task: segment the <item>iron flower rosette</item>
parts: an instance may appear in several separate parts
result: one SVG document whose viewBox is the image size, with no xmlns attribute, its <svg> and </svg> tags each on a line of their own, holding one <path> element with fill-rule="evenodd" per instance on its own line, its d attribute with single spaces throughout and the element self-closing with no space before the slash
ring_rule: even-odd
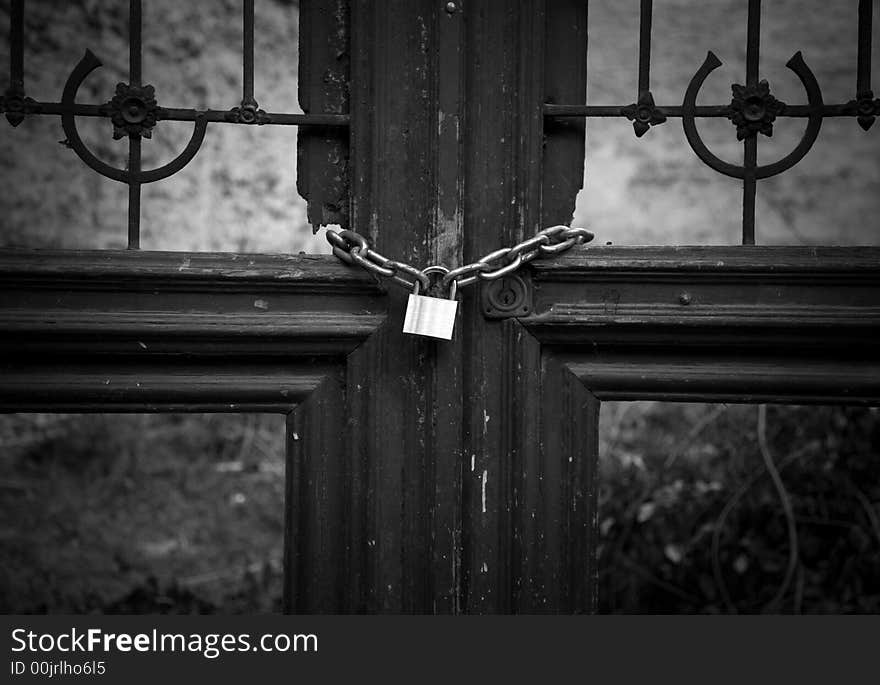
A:
<svg viewBox="0 0 880 685">
<path fill-rule="evenodd" d="M 157 121 L 158 107 L 155 97 L 155 89 L 152 85 L 134 86 L 120 82 L 116 87 L 116 93 L 107 106 L 114 129 L 113 134 L 113 139 L 119 139 L 125 136 L 151 138 L 151 132 Z"/>
<path fill-rule="evenodd" d="M 730 104 L 730 111 L 727 116 L 737 128 L 737 139 L 742 140 L 756 136 L 759 132 L 769 137 L 773 134 L 773 123 L 777 116 L 783 112 L 786 106 L 784 102 L 777 100 L 770 92 L 769 85 L 766 80 L 761 80 L 755 86 L 732 85 L 733 98 Z"/>
<path fill-rule="evenodd" d="M 271 122 L 271 118 L 264 110 L 260 109 L 257 101 L 252 98 L 246 98 L 241 101 L 240 106 L 235 107 L 228 111 L 225 116 L 226 121 L 243 124 L 255 124 L 262 125 Z"/>
<path fill-rule="evenodd" d="M 12 84 L 0 98 L 0 113 L 4 113 L 9 123 L 14 127 L 18 126 L 24 119 L 27 114 L 41 111 L 39 105 L 31 98 L 25 96 L 23 87 L 20 82 Z"/>
<path fill-rule="evenodd" d="M 868 131 L 874 123 L 877 116 L 880 116 L 880 98 L 874 98 L 873 91 L 867 90 L 858 93 L 855 99 L 849 101 L 844 107 L 844 113 L 857 117 L 857 121 L 863 130 Z"/>
<path fill-rule="evenodd" d="M 655 105 L 652 93 L 648 91 L 641 93 L 637 102 L 624 107 L 621 111 L 627 119 L 633 122 L 633 128 L 637 137 L 641 137 L 648 131 L 651 126 L 655 126 L 666 122 L 667 118 L 663 111 Z"/>
</svg>

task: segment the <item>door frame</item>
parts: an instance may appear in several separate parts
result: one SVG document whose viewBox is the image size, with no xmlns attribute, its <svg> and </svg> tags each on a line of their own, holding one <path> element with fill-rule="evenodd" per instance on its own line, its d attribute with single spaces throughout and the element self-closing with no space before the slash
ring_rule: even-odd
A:
<svg viewBox="0 0 880 685">
<path fill-rule="evenodd" d="M 876 248 L 621 248 L 598 246 L 530 265 L 523 273 L 535 307 L 525 318 L 487 319 L 477 290 L 463 292 L 454 340 L 446 344 L 401 333 L 405 294 L 327 256 L 204 255 L 179 253 L 3 251 L 0 255 L 0 348 L 4 353 L 0 409 L 7 411 L 279 411 L 287 419 L 286 610 L 301 613 L 578 613 L 596 610 L 598 412 L 605 399 L 877 403 L 880 390 L 875 334 L 880 322 L 880 251 Z M 411 263 L 457 266 L 530 236 L 545 226 L 569 222 L 584 173 L 584 122 L 544 117 L 545 103 L 584 101 L 586 14 L 584 2 L 458 2 L 451 13 L 444 2 L 310 0 L 300 5 L 309 38 L 301 44 L 301 99 L 307 114 L 350 112 L 350 131 L 308 129 L 299 148 L 300 186 L 314 224 L 335 220 L 367 236 L 381 252 Z M 351 91 L 340 96 L 340 77 Z"/>
</svg>

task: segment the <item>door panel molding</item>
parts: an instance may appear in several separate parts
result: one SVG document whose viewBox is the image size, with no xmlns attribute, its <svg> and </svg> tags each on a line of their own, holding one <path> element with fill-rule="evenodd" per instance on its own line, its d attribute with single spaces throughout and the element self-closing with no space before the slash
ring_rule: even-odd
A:
<svg viewBox="0 0 880 685">
<path fill-rule="evenodd" d="M 867 404 L 880 402 L 880 354 L 876 340 L 880 325 L 880 248 L 797 247 L 598 247 L 587 248 L 564 258 L 532 263 L 535 313 L 519 321 L 543 343 L 556 347 L 568 368 L 600 399 L 657 399 L 661 400 L 850 403 Z"/>
<path fill-rule="evenodd" d="M 287 411 L 306 396 L 385 320 L 385 291 L 366 273 L 338 263 L 335 257 L 131 252 L 60 252 L 0 251 L 0 411 Z"/>
<path fill-rule="evenodd" d="M 857 348 L 872 357 L 880 324 L 880 248 L 754 247 L 684 247 L 652 248 L 589 247 L 563 258 L 532 263 L 534 314 L 521 320 L 541 341 L 562 344 L 694 345 L 724 348 L 778 348 L 783 354 L 816 347 L 830 359 L 843 348 L 849 358 Z"/>
</svg>

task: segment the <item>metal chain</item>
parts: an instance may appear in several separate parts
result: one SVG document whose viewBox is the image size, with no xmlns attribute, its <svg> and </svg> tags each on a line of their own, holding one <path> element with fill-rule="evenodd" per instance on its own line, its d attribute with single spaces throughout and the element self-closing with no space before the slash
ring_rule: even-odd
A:
<svg viewBox="0 0 880 685">
<path fill-rule="evenodd" d="M 349 264 L 356 264 L 370 272 L 383 277 L 391 278 L 397 283 L 410 290 L 414 289 L 415 281 L 406 280 L 399 272 L 409 275 L 417 281 L 422 289 L 426 291 L 430 288 L 430 278 L 420 270 L 404 262 L 390 260 L 369 247 L 368 240 L 355 231 L 347 230 L 337 231 L 327 230 L 327 239 L 333 247 L 333 254 L 343 261 Z"/>
<path fill-rule="evenodd" d="M 447 271 L 439 282 L 445 290 L 454 283 L 458 289 L 481 280 L 492 281 L 512 273 L 535 258 L 563 253 L 575 245 L 586 243 L 593 239 L 594 234 L 586 229 L 556 225 L 542 230 L 534 236 L 511 247 L 498 249 L 469 264 Z M 333 247 L 333 254 L 348 264 L 356 264 L 374 274 L 391 279 L 409 290 L 415 289 L 417 282 L 421 290 L 428 291 L 431 283 L 429 276 L 439 264 L 420 270 L 407 263 L 388 259 L 371 248 L 366 238 L 354 231 L 348 230 L 337 231 L 327 230 L 327 239 Z M 408 275 L 416 280 L 409 280 L 400 274 Z"/>
<path fill-rule="evenodd" d="M 495 280 L 513 272 L 539 256 L 555 255 L 566 251 L 575 245 L 586 243 L 593 239 L 594 234 L 583 228 L 573 228 L 562 225 L 557 225 L 539 231 L 536 235 L 509 248 L 504 248 L 491 252 L 475 262 L 451 270 L 441 280 L 445 288 L 453 280 L 457 281 L 459 288 L 469 285 L 479 280 Z"/>
</svg>

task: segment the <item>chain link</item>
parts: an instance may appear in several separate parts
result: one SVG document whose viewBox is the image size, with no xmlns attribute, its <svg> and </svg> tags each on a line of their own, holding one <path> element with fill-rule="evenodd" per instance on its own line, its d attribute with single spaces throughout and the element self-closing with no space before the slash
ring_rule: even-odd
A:
<svg viewBox="0 0 880 685">
<path fill-rule="evenodd" d="M 559 254 L 577 245 L 589 242 L 595 235 L 586 229 L 556 225 L 542 230 L 534 236 L 511 247 L 498 249 L 469 264 L 447 271 L 440 281 L 442 288 L 460 288 L 481 280 L 492 281 L 512 273 L 535 258 Z M 429 276 L 439 265 L 430 266 L 422 271 L 407 263 L 388 259 L 371 248 L 366 238 L 356 232 L 349 230 L 334 231 L 327 230 L 327 239 L 333 247 L 333 254 L 348 264 L 356 264 L 376 275 L 392 279 L 397 283 L 410 290 L 414 290 L 417 282 L 420 289 L 427 292 L 431 283 Z M 409 275 L 413 280 L 409 280 L 400 274 Z"/>
<path fill-rule="evenodd" d="M 368 271 L 377 275 L 392 279 L 397 283 L 410 290 L 414 290 L 416 281 L 423 290 L 427 291 L 430 286 L 430 278 L 420 270 L 407 263 L 388 259 L 370 248 L 366 238 L 356 232 L 348 230 L 336 231 L 328 230 L 326 235 L 328 240 L 333 247 L 333 254 L 346 263 L 359 265 Z M 409 281 L 398 273 L 409 274 L 415 281 Z"/>
</svg>

